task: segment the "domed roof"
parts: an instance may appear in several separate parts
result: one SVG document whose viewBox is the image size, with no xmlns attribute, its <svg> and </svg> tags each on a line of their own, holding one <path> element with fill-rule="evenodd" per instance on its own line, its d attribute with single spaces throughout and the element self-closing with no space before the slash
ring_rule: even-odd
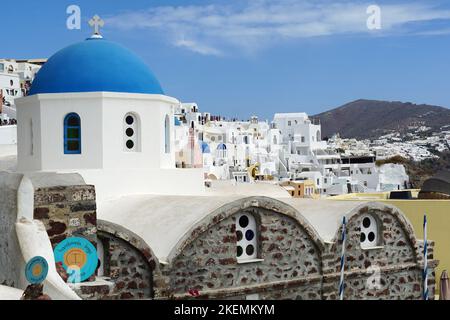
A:
<svg viewBox="0 0 450 320">
<path fill-rule="evenodd" d="M 119 44 L 100 38 L 89 38 L 84 41 L 69 46 L 59 51 L 50 58 L 39 71 L 31 86 L 30 95 L 45 93 L 97 92 L 103 91 L 108 92 L 138 93 L 147 94 L 164 94 L 158 81 L 144 61 L 129 50 Z"/>
<path fill-rule="evenodd" d="M 202 142 L 201 146 L 202 150 L 202 153 L 210 153 L 210 148 L 208 144 L 209 143 L 207 143 L 203 141 Z"/>
</svg>

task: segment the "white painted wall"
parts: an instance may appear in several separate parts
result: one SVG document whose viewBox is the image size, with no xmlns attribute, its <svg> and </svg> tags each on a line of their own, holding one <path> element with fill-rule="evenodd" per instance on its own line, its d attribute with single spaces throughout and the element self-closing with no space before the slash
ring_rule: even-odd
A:
<svg viewBox="0 0 450 320">
<path fill-rule="evenodd" d="M 130 168 L 175 168 L 173 107 L 180 102 L 173 98 L 161 95 L 132 94 L 120 93 L 97 92 L 97 93 L 45 94 L 26 97 L 16 100 L 18 115 L 18 171 L 25 171 L 41 170 L 45 171 L 71 169 Z M 81 154 L 64 154 L 64 119 L 67 114 L 75 111 L 81 118 Z M 124 116 L 131 111 L 138 116 L 140 125 L 140 152 L 129 152 L 124 149 Z M 169 115 L 170 133 L 170 152 L 165 154 L 164 129 L 165 116 Z"/>
<path fill-rule="evenodd" d="M 6 126 L 0 126 L 0 145 L 7 145 L 16 144 L 17 142 L 17 126 L 15 125 L 10 125 Z"/>
<path fill-rule="evenodd" d="M 36 96 L 23 98 L 17 100 L 17 116 L 18 120 L 17 129 L 17 167 L 18 171 L 25 171 L 40 170 L 42 166 L 41 161 L 41 131 L 37 129 L 41 127 L 41 122 L 40 103 Z"/>
<path fill-rule="evenodd" d="M 14 99 L 18 98 L 23 96 L 22 91 L 20 85 L 20 78 L 18 74 L 10 73 L 0 73 L 0 90 L 2 90 L 6 102 L 7 100 L 10 104 L 14 105 Z"/>
<path fill-rule="evenodd" d="M 180 102 L 173 98 L 161 95 L 121 94 L 109 93 L 105 95 L 103 102 L 103 129 L 102 134 L 104 143 L 103 146 L 103 168 L 175 168 L 174 117 L 173 108 Z M 123 126 L 124 117 L 129 111 L 139 116 L 140 124 L 140 152 L 132 152 L 124 151 Z M 165 154 L 165 116 L 169 115 L 170 149 L 170 153 Z"/>
<path fill-rule="evenodd" d="M 185 195 L 202 195 L 205 191 L 203 180 L 203 169 L 150 169 L 119 168 L 115 169 L 91 170 L 76 170 L 82 176 L 86 183 L 95 185 L 96 191 L 96 199 L 100 202 L 107 199 L 130 195 L 146 194 Z"/>
</svg>

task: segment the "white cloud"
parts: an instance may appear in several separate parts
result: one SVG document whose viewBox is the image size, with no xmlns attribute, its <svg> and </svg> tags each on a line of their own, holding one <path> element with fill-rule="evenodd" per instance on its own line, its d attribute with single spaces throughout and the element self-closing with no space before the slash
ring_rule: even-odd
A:
<svg viewBox="0 0 450 320">
<path fill-rule="evenodd" d="M 178 47 L 183 47 L 188 49 L 194 52 L 199 53 L 205 55 L 218 55 L 218 56 L 222 55 L 220 51 L 214 48 L 201 44 L 195 42 L 195 41 L 183 39 L 178 39 L 180 40 L 176 40 L 173 44 Z"/>
<path fill-rule="evenodd" d="M 342 0 L 338 2 L 332 2 L 321 0 L 251 0 L 247 1 L 231 1 L 227 4 L 215 4 L 200 6 L 162 6 L 134 12 L 127 12 L 106 18 L 107 23 L 113 27 L 125 30 L 131 30 L 135 29 L 157 31 L 162 34 L 175 46 L 182 47 L 201 54 L 210 55 L 220 55 L 231 49 L 239 49 L 251 52 L 287 40 L 333 35 L 373 33 L 374 31 L 368 30 L 366 24 L 368 16 L 366 12 L 367 7 L 372 4 L 370 0 L 366 2 Z M 429 1 L 425 3 L 414 3 L 380 4 L 382 29 L 376 32 L 385 35 L 412 32 L 412 27 L 415 23 L 450 19 L 450 10 L 442 10 Z"/>
</svg>

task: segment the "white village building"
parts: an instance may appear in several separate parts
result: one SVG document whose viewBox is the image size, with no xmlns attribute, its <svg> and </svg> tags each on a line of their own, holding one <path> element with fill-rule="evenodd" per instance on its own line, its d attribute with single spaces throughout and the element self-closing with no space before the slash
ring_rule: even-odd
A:
<svg viewBox="0 0 450 320">
<path fill-rule="evenodd" d="M 190 103 L 179 106 L 176 112 L 176 161 L 178 167 L 201 167 L 201 154 L 203 154 L 203 170 L 206 178 L 224 180 L 232 179 L 241 182 L 251 182 L 258 178 L 278 180 L 290 179 L 294 180 L 309 179 L 315 182 L 316 189 L 320 195 L 337 195 L 355 192 L 370 192 L 406 189 L 409 179 L 402 165 L 389 164 L 378 167 L 375 162 L 375 155 L 363 144 L 354 139 L 351 149 L 358 153 L 338 153 L 339 145 L 334 140 L 329 143 L 321 139 L 321 124 L 311 122 L 306 113 L 276 113 L 271 124 L 259 120 L 254 116 L 248 121 L 228 121 L 212 116 L 208 113 L 201 113 L 196 103 Z"/>
<path fill-rule="evenodd" d="M 33 80 L 40 67 L 37 63 L 41 63 L 41 60 L 26 60 L 0 59 L 0 119 L 5 120 L 11 118 L 16 119 L 15 103 L 14 100 L 21 97 L 26 96 Z"/>
</svg>

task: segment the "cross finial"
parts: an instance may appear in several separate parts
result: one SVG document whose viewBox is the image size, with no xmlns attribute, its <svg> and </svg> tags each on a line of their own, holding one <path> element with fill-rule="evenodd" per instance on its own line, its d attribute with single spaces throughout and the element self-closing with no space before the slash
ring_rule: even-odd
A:
<svg viewBox="0 0 450 320">
<path fill-rule="evenodd" d="M 96 15 L 89 21 L 89 25 L 94 28 L 94 35 L 96 36 L 100 36 L 99 29 L 99 28 L 104 26 L 104 21 L 97 15 Z"/>
</svg>

